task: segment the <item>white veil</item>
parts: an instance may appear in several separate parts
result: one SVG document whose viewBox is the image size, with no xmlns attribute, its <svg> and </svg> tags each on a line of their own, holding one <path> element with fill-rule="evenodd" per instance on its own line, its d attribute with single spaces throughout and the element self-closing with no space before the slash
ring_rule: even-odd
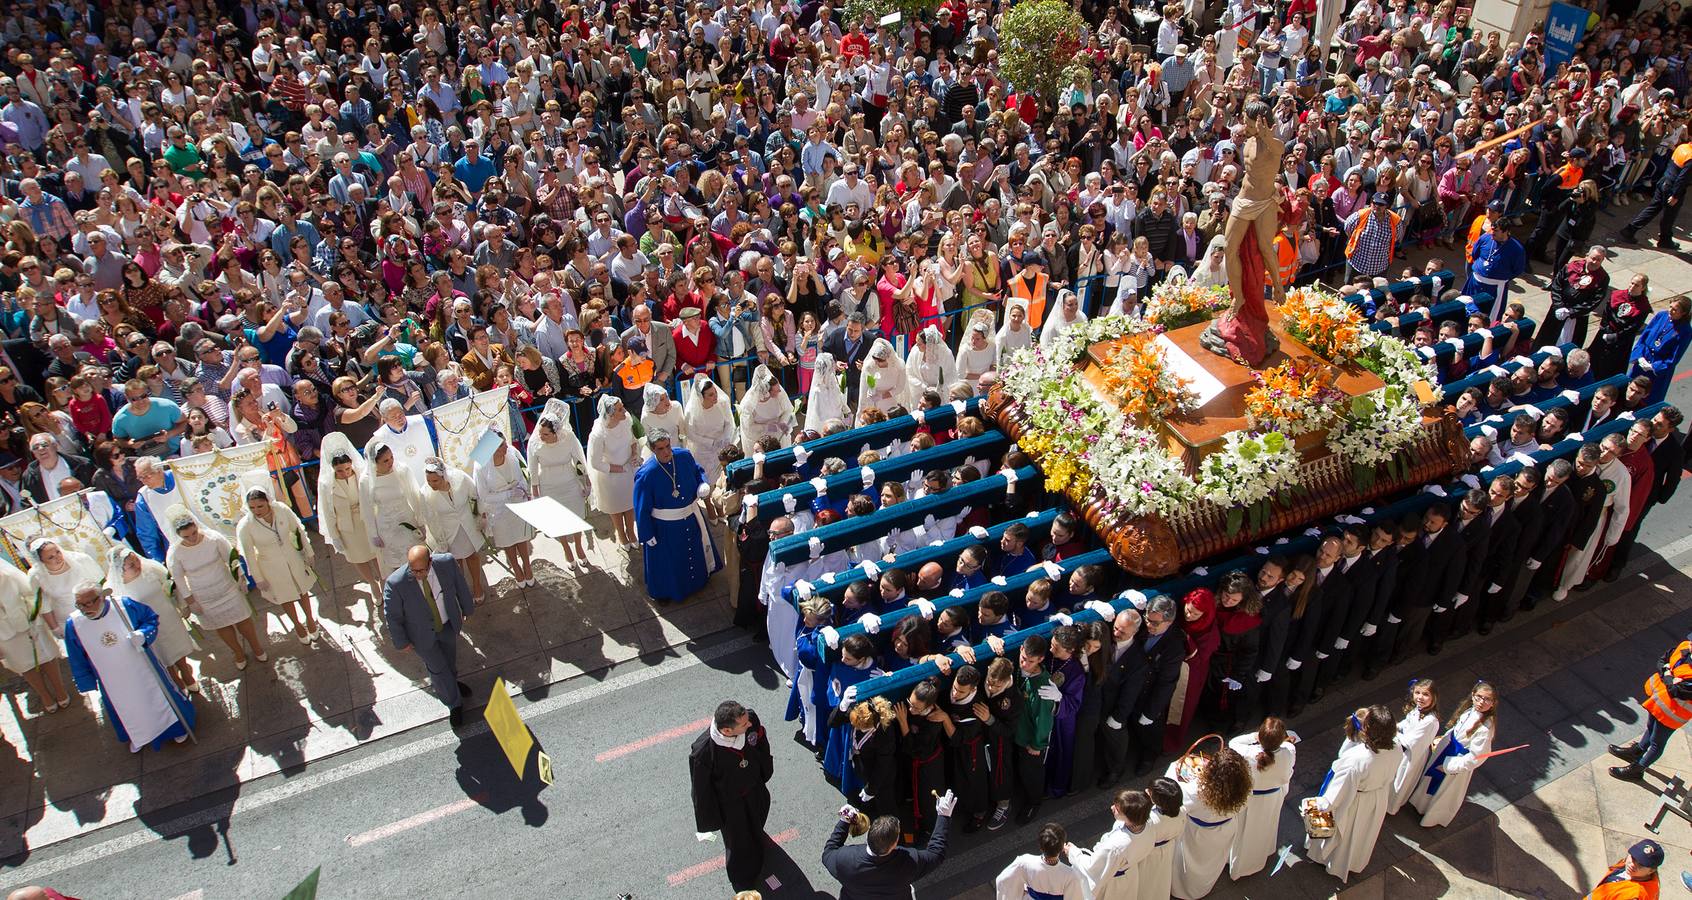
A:
<svg viewBox="0 0 1692 900">
<path fill-rule="evenodd" d="M 683 425 L 689 440 L 702 444 L 699 449 L 714 454 L 716 450 L 735 442 L 738 436 L 728 394 L 704 372 L 699 372 L 681 386 L 686 400 L 682 415 Z M 717 399 L 716 404 L 708 408 L 703 405 L 703 395 L 706 385 L 714 389 Z"/>
<path fill-rule="evenodd" d="M 791 400 L 781 387 L 777 378 L 767 365 L 759 364 L 754 373 L 750 388 L 739 402 L 740 428 L 743 451 L 749 456 L 753 453 L 753 447 L 758 439 L 764 436 L 769 422 L 785 422 L 789 431 L 794 421 L 794 410 Z M 790 434 L 784 433 L 778 435 L 783 446 L 788 445 Z"/>
<path fill-rule="evenodd" d="M 998 359 L 1002 362 L 1017 350 L 1030 347 L 1033 342 L 1033 329 L 1029 325 L 1026 318 L 1028 303 L 1020 299 L 1011 299 L 1008 303 L 1005 323 L 1000 327 L 995 336 Z M 1010 326 L 1009 308 L 1020 308 L 1024 311 L 1023 330 L 1013 333 Z"/>
<path fill-rule="evenodd" d="M 850 426 L 850 411 L 847 396 L 841 384 L 841 375 L 837 370 L 837 365 L 832 353 L 818 352 L 807 399 L 803 428 L 820 434 L 824 433 L 826 423 L 832 419 L 840 419 Z"/>
<path fill-rule="evenodd" d="M 318 532 L 337 552 L 342 549 L 335 544 L 335 511 L 332 494 L 335 478 L 334 467 L 331 461 L 338 455 L 346 455 L 354 467 L 354 487 L 360 489 L 362 502 L 362 484 L 366 480 L 368 472 L 364 456 L 360 454 L 344 433 L 332 431 L 324 436 L 320 444 L 316 499 L 318 518 Z"/>
<path fill-rule="evenodd" d="M 907 400 L 909 380 L 891 343 L 884 338 L 878 338 L 866 356 L 860 377 L 859 402 L 859 412 L 870 407 L 886 410 L 896 405 L 903 405 Z M 888 360 L 891 364 L 884 368 L 878 365 L 879 360 Z M 892 384 L 884 383 L 884 379 L 891 380 Z M 877 381 L 871 386 L 872 377 Z"/>
<path fill-rule="evenodd" d="M 944 396 L 947 389 L 956 378 L 957 369 L 955 357 L 937 328 L 931 323 L 920 332 L 914 345 L 907 355 L 905 365 L 908 393 L 906 401 L 911 408 L 916 408 L 920 403 L 922 393 L 929 389 L 937 389 Z M 931 354 L 930 358 L 924 359 L 924 348 Z"/>
</svg>

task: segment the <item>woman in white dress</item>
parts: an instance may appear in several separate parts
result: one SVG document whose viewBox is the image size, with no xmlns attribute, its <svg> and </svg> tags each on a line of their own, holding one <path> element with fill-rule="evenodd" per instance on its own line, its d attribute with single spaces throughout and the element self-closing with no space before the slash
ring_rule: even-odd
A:
<svg viewBox="0 0 1692 900">
<path fill-rule="evenodd" d="M 1428 764 L 1432 748 L 1439 735 L 1438 701 L 1436 685 L 1432 679 L 1419 679 L 1411 683 L 1408 702 L 1397 726 L 1397 743 L 1406 754 L 1395 778 L 1392 796 L 1387 808 L 1387 815 L 1395 815 L 1409 799 Z"/>
<path fill-rule="evenodd" d="M 848 399 L 842 384 L 841 368 L 830 352 L 819 352 L 816 359 L 816 365 L 806 402 L 803 429 L 825 435 L 828 423 L 835 420 L 851 425 L 851 415 Z"/>
<path fill-rule="evenodd" d="M 1311 861 L 1324 865 L 1329 873 L 1345 882 L 1351 873 L 1361 872 L 1369 863 L 1384 820 L 1394 778 L 1403 755 L 1396 745 L 1396 728 L 1391 712 L 1382 705 L 1358 709 L 1345 725 L 1345 739 L 1316 799 L 1316 806 L 1333 814 L 1334 834 L 1328 838 L 1307 838 L 1307 853 Z"/>
<path fill-rule="evenodd" d="M 934 390 L 944 397 L 951 384 L 957 377 L 957 366 L 952 351 L 947 347 L 944 338 L 935 326 L 929 325 L 918 335 L 915 346 L 907 353 L 906 364 L 907 389 L 906 402 L 909 408 L 919 408 L 925 391 Z"/>
<path fill-rule="evenodd" d="M 225 537 L 215 531 L 203 530 L 185 509 L 179 508 L 168 516 L 173 537 L 167 556 L 166 566 L 185 604 L 203 629 L 215 631 L 236 656 L 235 666 L 239 671 L 246 668 L 249 659 L 241 644 L 243 640 L 259 662 L 268 662 L 268 657 L 252 620 L 252 611 L 247 599 L 244 580 L 239 571 L 239 558 Z"/>
<path fill-rule="evenodd" d="M 1278 847 L 1278 832 L 1281 814 L 1296 760 L 1296 738 L 1288 733 L 1282 720 L 1268 716 L 1255 733 L 1237 736 L 1229 744 L 1250 763 L 1253 785 L 1251 797 L 1242 816 L 1244 820 L 1232 846 L 1229 869 L 1230 879 L 1237 880 L 1260 871 Z"/>
<path fill-rule="evenodd" d="M 365 458 L 357 452 L 348 438 L 340 432 L 329 432 L 320 444 L 320 462 L 317 483 L 318 530 L 330 548 L 343 556 L 365 582 L 374 606 L 380 603 L 384 574 L 380 569 L 377 551 L 364 509 L 366 489 L 365 483 L 369 476 Z"/>
<path fill-rule="evenodd" d="M 451 470 L 437 457 L 430 457 L 424 462 L 425 484 L 417 493 L 416 506 L 427 544 L 432 553 L 449 553 L 463 565 L 474 603 L 482 602 L 487 586 L 480 552 L 485 541 L 480 525 L 474 486 L 469 478 L 459 471 Z"/>
<path fill-rule="evenodd" d="M 1000 327 L 995 336 L 995 345 L 998 359 L 1001 365 L 1008 361 L 1011 355 L 1018 350 L 1031 347 L 1033 342 L 1033 330 L 1029 325 L 1027 319 L 1027 302 L 1022 300 L 1011 300 L 1007 307 L 1005 324 Z"/>
<path fill-rule="evenodd" d="M 247 511 L 236 525 L 237 544 L 248 571 L 262 597 L 282 612 L 293 626 L 296 636 L 309 644 L 320 636 L 320 628 L 313 614 L 311 592 L 317 583 L 313 565 L 315 553 L 306 530 L 296 515 L 284 505 L 272 502 L 268 487 L 256 486 L 246 490 L 245 500 Z"/>
<path fill-rule="evenodd" d="M 871 408 L 886 413 L 905 404 L 909 395 L 909 377 L 897 358 L 893 347 L 885 338 L 878 338 L 872 346 L 862 367 L 859 391 L 859 415 Z"/>
<path fill-rule="evenodd" d="M 39 592 L 42 603 L 41 613 L 53 635 L 62 639 L 64 631 L 64 624 L 75 610 L 75 587 L 85 581 L 100 582 L 104 575 L 99 564 L 93 558 L 79 551 L 63 549 L 53 540 L 42 538 L 31 542 L 29 550 L 36 563 L 28 573 L 34 590 Z"/>
<path fill-rule="evenodd" d="M 562 400 L 551 399 L 547 403 L 526 446 L 534 497 L 550 496 L 583 520 L 587 517 L 587 496 L 590 489 L 585 452 L 569 423 L 569 409 Z M 574 565 L 578 560 L 585 565 L 588 561 L 584 541 L 588 531 L 559 537 L 567 564 Z"/>
<path fill-rule="evenodd" d="M 1170 900 L 1172 888 L 1176 842 L 1185 827 L 1185 792 L 1179 782 L 1170 777 L 1161 777 L 1154 780 L 1145 790 L 1155 806 L 1145 831 L 1152 842 L 1152 848 L 1141 864 L 1138 896 L 1139 900 Z"/>
<path fill-rule="evenodd" d="M 1241 754 L 1229 747 L 1223 747 L 1197 772 L 1184 771 L 1181 757 L 1172 762 L 1166 774 L 1179 783 L 1184 795 L 1185 822 L 1175 845 L 1171 896 L 1184 900 L 1199 900 L 1211 891 L 1229 860 L 1230 851 L 1243 821 L 1243 813 L 1250 798 L 1253 780 L 1249 764 Z"/>
<path fill-rule="evenodd" d="M 1421 816 L 1422 827 L 1439 827 L 1449 824 L 1466 799 L 1467 790 L 1476 768 L 1484 761 L 1479 757 L 1492 751 L 1496 728 L 1496 691 L 1491 685 L 1478 680 L 1469 695 L 1459 707 L 1431 752 L 1430 759 L 1410 799 L 1411 804 Z"/>
<path fill-rule="evenodd" d="M 987 321 L 977 318 L 966 329 L 956 362 L 956 379 L 966 383 L 973 389 L 983 375 L 997 369 L 998 354 L 991 327 Z"/>
<path fill-rule="evenodd" d="M 637 544 L 633 516 L 633 485 L 635 473 L 642 461 L 641 454 L 630 417 L 621 400 L 606 394 L 598 401 L 598 414 L 590 433 L 586 449 L 595 508 L 611 517 L 616 542 L 628 546 Z"/>
<path fill-rule="evenodd" d="M 404 564 L 408 549 L 424 540 L 421 518 L 417 510 L 417 485 L 410 471 L 399 466 L 391 448 L 379 441 L 371 441 L 366 459 L 367 473 L 359 482 L 361 498 L 359 510 L 372 544 L 377 551 L 378 584 L 385 582 L 386 576 Z"/>
<path fill-rule="evenodd" d="M 21 675 L 39 700 L 45 712 L 54 713 L 69 706 L 71 702 L 57 661 L 62 655 L 47 623 L 44 609 L 36 605 L 36 591 L 29 576 L 7 562 L 0 559 L 0 661 L 8 671 Z"/>
<path fill-rule="evenodd" d="M 749 458 L 756 452 L 758 442 L 767 437 L 775 438 L 781 447 L 790 445 L 795 423 L 794 409 L 791 400 L 772 371 L 766 366 L 760 364 L 755 371 L 748 391 L 739 401 L 741 448 Z"/>
<path fill-rule="evenodd" d="M 671 435 L 673 446 L 692 450 L 692 445 L 688 436 L 684 435 L 684 415 L 682 406 L 671 399 L 667 391 L 660 384 L 648 383 L 643 389 L 640 422 L 644 433 L 660 429 Z M 643 459 L 651 456 L 651 449 L 642 441 Z"/>
<path fill-rule="evenodd" d="M 523 518 L 510 510 L 509 504 L 524 502 L 532 498 L 531 484 L 520 453 L 506 441 L 502 439 L 489 461 L 475 464 L 473 478 L 482 529 L 491 545 L 504 551 L 507 564 L 520 589 L 534 586 L 530 545 L 536 531 Z"/>
<path fill-rule="evenodd" d="M 1041 328 L 1040 343 L 1041 348 L 1049 350 L 1065 332 L 1086 322 L 1088 317 L 1079 309 L 1079 297 L 1072 291 L 1064 290 L 1059 292 L 1057 308 L 1046 320 Z"/>
<path fill-rule="evenodd" d="M 683 429 L 686 434 L 686 445 L 705 474 L 708 483 L 715 484 L 722 471 L 720 452 L 738 442 L 733 414 L 726 396 L 709 376 L 698 372 L 685 387 L 687 398 L 683 415 Z"/>
<path fill-rule="evenodd" d="M 176 602 L 176 589 L 163 565 L 143 557 L 121 543 L 109 552 L 106 584 L 114 597 L 132 599 L 150 608 L 158 617 L 157 637 L 151 647 L 155 656 L 179 687 L 188 692 L 200 692 L 200 685 L 187 658 L 200 648 L 185 624 L 183 611 Z"/>
</svg>

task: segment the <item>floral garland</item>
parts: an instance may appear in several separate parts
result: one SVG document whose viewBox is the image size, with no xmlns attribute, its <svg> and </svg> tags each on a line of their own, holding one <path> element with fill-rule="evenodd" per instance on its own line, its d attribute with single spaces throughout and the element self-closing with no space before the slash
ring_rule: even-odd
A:
<svg viewBox="0 0 1692 900">
<path fill-rule="evenodd" d="M 1105 389 L 1116 398 L 1123 413 L 1138 422 L 1147 422 L 1193 411 L 1197 406 L 1197 395 L 1190 389 L 1191 381 L 1178 376 L 1169 368 L 1164 350 L 1156 342 L 1156 336 L 1148 331 L 1129 335 L 1118 347 L 1102 371 Z"/>
<path fill-rule="evenodd" d="M 1206 456 L 1200 464 L 1196 489 L 1197 497 L 1228 509 L 1227 527 L 1229 534 L 1237 533 L 1250 512 L 1252 529 L 1257 529 L 1267 523 L 1273 501 L 1286 501 L 1292 492 L 1300 490 L 1301 455 L 1292 442 L 1282 432 L 1272 431 L 1257 435 L 1236 431 L 1225 436 L 1223 449 Z"/>
<path fill-rule="evenodd" d="M 1367 326 L 1359 310 L 1335 294 L 1318 288 L 1306 287 L 1290 290 L 1280 308 L 1283 327 L 1287 333 L 1308 347 L 1320 357 L 1341 366 L 1351 364 L 1364 349 L 1369 336 L 1374 334 Z"/>
<path fill-rule="evenodd" d="M 1182 275 L 1164 280 L 1154 288 L 1144 310 L 1145 320 L 1167 330 L 1172 330 L 1212 319 L 1231 305 L 1231 296 L 1226 285 L 1199 286 Z"/>
<path fill-rule="evenodd" d="M 1353 482 L 1362 490 L 1373 485 L 1377 471 L 1384 466 L 1390 474 L 1401 478 L 1408 476 L 1408 464 L 1399 454 L 1421 434 L 1421 409 L 1412 396 L 1394 384 L 1381 390 L 1353 398 L 1348 415 L 1339 426 L 1329 431 L 1325 444 L 1330 450 L 1353 465 Z"/>
<path fill-rule="evenodd" d="M 1345 394 L 1334 387 L 1334 373 L 1326 366 L 1300 366 L 1293 359 L 1269 369 L 1252 373 L 1257 384 L 1248 391 L 1245 400 L 1246 413 L 1254 429 L 1279 431 L 1286 436 L 1294 437 L 1328 427 L 1336 422 Z"/>
</svg>

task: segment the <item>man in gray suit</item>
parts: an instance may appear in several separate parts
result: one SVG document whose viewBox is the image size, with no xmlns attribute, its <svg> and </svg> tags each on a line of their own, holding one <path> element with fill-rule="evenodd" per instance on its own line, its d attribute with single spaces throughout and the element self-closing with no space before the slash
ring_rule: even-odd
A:
<svg viewBox="0 0 1692 900">
<path fill-rule="evenodd" d="M 413 649 L 425 663 L 430 675 L 434 693 L 448 707 L 451 726 L 456 729 L 462 726 L 463 704 L 471 692 L 468 686 L 457 680 L 456 663 L 458 638 L 464 619 L 470 618 L 474 607 L 468 584 L 456 560 L 449 553 L 431 554 L 426 546 L 416 545 L 408 551 L 406 565 L 395 569 L 387 578 L 383 598 L 384 612 L 391 638 L 398 650 Z"/>
<path fill-rule="evenodd" d="M 653 361 L 653 380 L 667 388 L 676 366 L 677 356 L 672 330 L 661 322 L 654 322 L 650 307 L 643 303 L 634 308 L 631 315 L 633 324 L 623 332 L 622 337 L 625 343 L 637 335 L 646 341 L 649 355 Z M 630 409 L 638 409 L 638 405 Z"/>
</svg>

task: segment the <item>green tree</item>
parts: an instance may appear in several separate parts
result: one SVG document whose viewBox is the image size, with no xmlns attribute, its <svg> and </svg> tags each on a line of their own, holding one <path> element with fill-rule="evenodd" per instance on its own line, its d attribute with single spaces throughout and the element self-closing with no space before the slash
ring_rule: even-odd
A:
<svg viewBox="0 0 1692 900">
<path fill-rule="evenodd" d="M 1000 71 L 1016 91 L 1034 94 L 1042 101 L 1042 109 L 1050 109 L 1062 91 L 1078 73 L 1085 72 L 1085 68 L 1078 60 L 1085 23 L 1081 16 L 1064 0 L 1036 0 L 1017 4 L 1006 14 L 999 32 Z"/>
<path fill-rule="evenodd" d="M 876 22 L 889 13 L 899 12 L 903 21 L 917 20 L 932 14 L 938 7 L 941 0 L 846 0 L 842 28 L 849 22 L 864 21 L 865 34 L 871 33 Z"/>
</svg>

